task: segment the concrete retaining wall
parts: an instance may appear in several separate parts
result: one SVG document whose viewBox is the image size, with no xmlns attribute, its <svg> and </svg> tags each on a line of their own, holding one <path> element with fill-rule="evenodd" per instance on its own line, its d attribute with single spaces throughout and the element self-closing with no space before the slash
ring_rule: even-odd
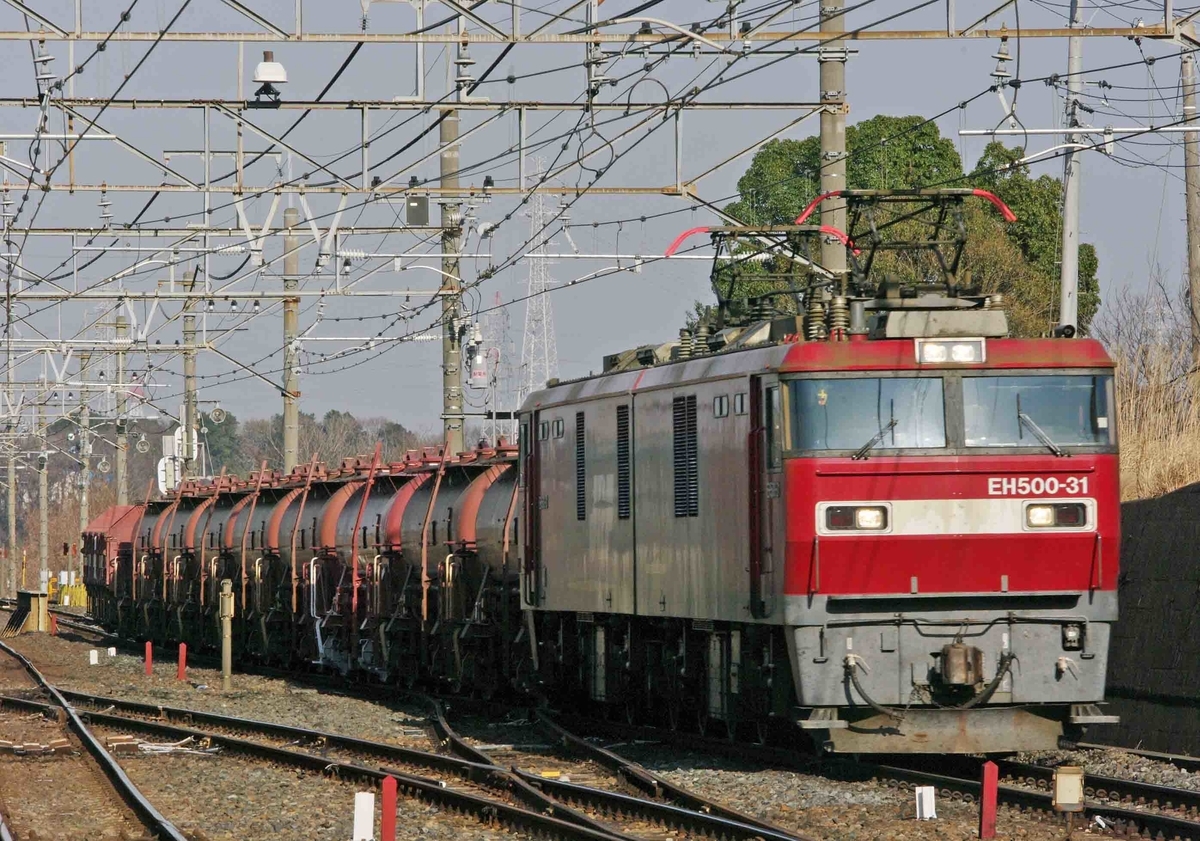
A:
<svg viewBox="0 0 1200 841">
<path fill-rule="evenodd" d="M 1087 738 L 1132 747 L 1200 755 L 1200 483 L 1159 498 L 1123 504 L 1120 594 L 1120 617 L 1112 636 L 1107 693 L 1112 700 L 1111 711 L 1123 716 L 1119 727 L 1095 727 Z"/>
</svg>

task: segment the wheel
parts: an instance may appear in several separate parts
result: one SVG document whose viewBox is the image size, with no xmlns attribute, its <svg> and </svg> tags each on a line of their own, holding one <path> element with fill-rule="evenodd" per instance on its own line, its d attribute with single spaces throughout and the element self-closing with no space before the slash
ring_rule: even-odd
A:
<svg viewBox="0 0 1200 841">
<path fill-rule="evenodd" d="M 672 699 L 667 702 L 666 708 L 667 724 L 672 731 L 679 731 L 681 728 L 683 712 L 681 704 L 677 701 Z"/>
</svg>

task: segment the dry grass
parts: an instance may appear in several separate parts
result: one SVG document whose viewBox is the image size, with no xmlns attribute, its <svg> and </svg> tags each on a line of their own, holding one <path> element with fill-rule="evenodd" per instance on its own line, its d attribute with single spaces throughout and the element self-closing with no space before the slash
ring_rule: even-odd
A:
<svg viewBox="0 0 1200 841">
<path fill-rule="evenodd" d="M 1104 343 L 1118 364 L 1116 387 L 1121 456 L 1121 490 L 1123 500 L 1155 497 L 1200 480 L 1200 375 L 1194 368 L 1186 301 L 1182 293 L 1167 290 L 1157 274 L 1145 292 L 1126 291 L 1098 317 L 1092 332 Z"/>
</svg>

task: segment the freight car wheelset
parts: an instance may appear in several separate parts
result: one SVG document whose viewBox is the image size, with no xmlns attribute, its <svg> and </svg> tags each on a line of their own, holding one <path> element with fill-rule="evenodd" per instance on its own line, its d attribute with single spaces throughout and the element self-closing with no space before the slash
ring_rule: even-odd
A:
<svg viewBox="0 0 1200 841">
<path fill-rule="evenodd" d="M 125 636 L 217 646 L 220 581 L 234 582 L 237 656 L 297 668 L 323 668 L 404 685 L 439 682 L 473 693 L 535 692 L 566 708 L 592 704 L 621 716 L 733 734 L 775 723 L 797 724 L 827 751 L 861 753 L 1003 752 L 1047 748 L 1113 718 L 1102 713 L 1110 626 L 1117 617 L 1119 501 L 1112 361 L 1093 339 L 1011 339 L 1000 296 L 971 288 L 964 269 L 964 202 L 979 196 L 1014 218 L 998 198 L 979 190 L 845 191 L 820 198 L 790 227 L 692 229 L 670 247 L 701 231 L 715 238 L 717 310 L 672 341 L 607 356 L 601 374 L 547 385 L 519 410 L 519 445 L 484 445 L 465 453 L 411 452 L 399 463 L 354 457 L 329 470 L 315 459 L 287 476 L 263 469 L 248 478 L 182 484 L 170 498 L 109 510 L 84 535 L 92 614 Z M 831 235 L 847 246 L 852 269 L 835 276 L 808 258 L 808 244 Z M 852 225 L 847 233 L 804 223 L 821 199 L 848 202 Z"/>
</svg>

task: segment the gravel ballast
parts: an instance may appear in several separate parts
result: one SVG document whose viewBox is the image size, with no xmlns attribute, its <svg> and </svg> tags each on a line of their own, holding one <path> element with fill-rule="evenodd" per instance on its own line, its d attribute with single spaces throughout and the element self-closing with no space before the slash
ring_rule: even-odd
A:
<svg viewBox="0 0 1200 841">
<path fill-rule="evenodd" d="M 938 798 L 936 821 L 916 822 L 913 787 L 893 788 L 855 773 L 851 763 L 813 763 L 812 772 L 766 768 L 662 746 L 624 744 L 613 749 L 690 790 L 819 841 L 927 841 L 934 838 L 961 841 L 977 837 L 978 806 L 948 798 Z M 140 658 L 123 653 L 94 667 L 87 665 L 90 643 L 32 634 L 15 641 L 59 686 L 82 692 L 297 725 L 428 750 L 434 749 L 426 729 L 429 710 L 422 703 L 386 703 L 303 686 L 288 680 L 235 673 L 233 692 L 221 692 L 219 672 L 191 668 L 186 682 L 175 681 L 175 662 L 161 658 L 147 678 Z M 272 769 L 240 759 L 172 756 L 133 760 L 129 771 L 157 804 L 187 791 L 185 800 L 200 828 L 204 805 L 225 797 L 212 814 L 214 830 L 204 829 L 209 839 L 270 837 L 348 838 L 353 786 L 321 780 L 286 769 Z M 401 799 L 401 838 L 512 838 L 517 836 L 485 827 L 472 819 L 449 815 L 415 801 Z M 1067 837 L 1064 819 L 1000 809 L 998 838 L 1031 841 L 1059 841 Z M 471 740 L 489 744 L 525 744 L 535 735 L 515 720 L 515 727 L 467 726 Z M 297 823 L 308 835 L 288 836 L 280 825 L 309 813 L 322 819 Z M 1081 839 L 1104 835 L 1094 826 L 1076 830 L 1071 837 Z M 1089 772 L 1103 773 L 1090 751 L 1082 755 Z"/>
</svg>

